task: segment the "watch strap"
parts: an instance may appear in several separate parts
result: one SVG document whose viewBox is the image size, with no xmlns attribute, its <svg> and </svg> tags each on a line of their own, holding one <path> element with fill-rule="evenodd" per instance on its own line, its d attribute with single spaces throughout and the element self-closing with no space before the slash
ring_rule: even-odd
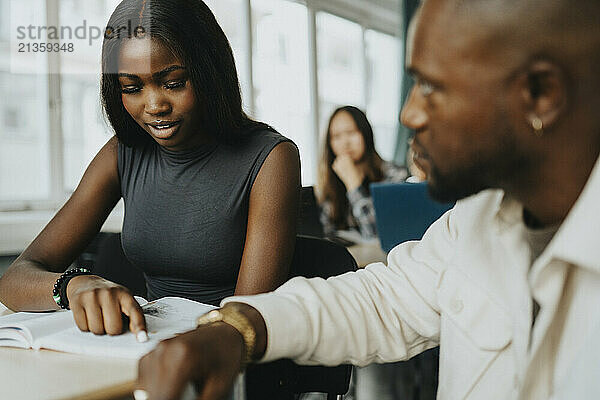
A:
<svg viewBox="0 0 600 400">
<path fill-rule="evenodd" d="M 228 324 L 239 332 L 243 339 L 244 345 L 244 356 L 242 361 L 241 370 L 244 370 L 247 365 L 252 361 L 256 343 L 256 332 L 248 317 L 234 307 L 227 307 L 213 310 L 201 316 L 197 320 L 197 327 L 212 324 L 218 322 L 222 322 Z"/>
</svg>

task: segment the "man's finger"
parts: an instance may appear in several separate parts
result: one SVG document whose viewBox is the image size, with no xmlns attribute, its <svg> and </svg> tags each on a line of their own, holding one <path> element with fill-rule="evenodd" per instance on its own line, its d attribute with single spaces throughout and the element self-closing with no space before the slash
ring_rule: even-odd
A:
<svg viewBox="0 0 600 400">
<path fill-rule="evenodd" d="M 207 379 L 202 387 L 198 397 L 199 400 L 218 400 L 225 399 L 230 390 L 232 386 L 226 384 L 218 379 Z"/>
<path fill-rule="evenodd" d="M 147 359 L 142 359 L 138 365 L 138 379 L 136 385 L 136 389 L 141 389 L 148 393 L 148 399 L 155 399 L 183 400 L 182 394 L 186 388 L 185 386 L 187 379 L 186 374 L 176 372 L 164 367 L 170 363 L 153 355 L 150 355 Z"/>
</svg>

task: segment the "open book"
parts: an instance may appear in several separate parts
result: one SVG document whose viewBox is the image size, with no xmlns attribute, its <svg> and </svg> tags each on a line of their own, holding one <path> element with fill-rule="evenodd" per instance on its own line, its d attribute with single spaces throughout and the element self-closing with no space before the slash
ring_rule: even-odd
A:
<svg viewBox="0 0 600 400">
<path fill-rule="evenodd" d="M 197 317 L 217 307 L 177 297 L 165 297 L 148 303 L 141 298 L 137 298 L 142 306 L 147 326 L 149 341 L 144 343 L 138 343 L 133 333 L 127 332 L 117 336 L 101 335 L 95 335 L 90 332 L 82 332 L 76 325 L 71 311 L 64 310 L 44 313 L 20 312 L 0 317 L 0 346 L 40 349 L 41 348 L 73 353 L 134 359 L 138 359 L 153 349 L 160 341 L 195 328 Z"/>
</svg>

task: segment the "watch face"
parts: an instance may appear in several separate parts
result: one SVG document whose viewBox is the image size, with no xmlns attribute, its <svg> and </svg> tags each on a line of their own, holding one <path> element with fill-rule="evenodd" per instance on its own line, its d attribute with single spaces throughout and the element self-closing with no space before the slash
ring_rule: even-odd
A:
<svg viewBox="0 0 600 400">
<path fill-rule="evenodd" d="M 212 322 L 220 321 L 222 319 L 221 314 L 218 310 L 211 310 L 207 315 L 208 319 Z"/>
<path fill-rule="evenodd" d="M 211 310 L 211 311 L 205 314 L 204 314 L 197 318 L 197 326 L 205 325 L 216 322 L 221 321 L 222 319 L 221 313 L 217 310 Z"/>
</svg>

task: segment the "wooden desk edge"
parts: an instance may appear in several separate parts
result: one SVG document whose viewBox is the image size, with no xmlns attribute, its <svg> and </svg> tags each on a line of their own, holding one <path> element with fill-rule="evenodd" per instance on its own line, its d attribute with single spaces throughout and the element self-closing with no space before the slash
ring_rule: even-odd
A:
<svg viewBox="0 0 600 400">
<path fill-rule="evenodd" d="M 131 397 L 135 386 L 135 381 L 131 381 L 112 386 L 108 388 L 99 389 L 86 393 L 72 397 L 66 398 L 62 400 L 102 400 L 121 399 L 125 397 Z"/>
</svg>

